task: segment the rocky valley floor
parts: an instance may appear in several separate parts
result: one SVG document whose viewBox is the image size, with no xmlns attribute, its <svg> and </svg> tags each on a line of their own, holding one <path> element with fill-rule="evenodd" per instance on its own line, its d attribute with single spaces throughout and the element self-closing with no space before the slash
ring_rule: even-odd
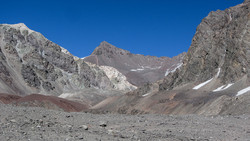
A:
<svg viewBox="0 0 250 141">
<path fill-rule="evenodd" d="M 58 111 L 48 110 L 42 108 L 20 107 L 16 107 L 9 105 L 4 105 L 0 104 L 0 140 L 7 141 L 29 141 L 27 140 L 36 141 L 44 140 L 63 141 L 73 141 L 77 140 L 90 141 L 121 141 L 125 140 L 130 141 L 130 140 L 143 141 L 174 141 L 197 140 L 201 141 L 206 140 L 222 140 L 226 141 L 235 140 L 250 140 L 250 115 L 232 116 L 213 116 L 185 115 L 181 116 L 165 115 L 130 115 L 108 114 L 70 113 Z"/>
</svg>

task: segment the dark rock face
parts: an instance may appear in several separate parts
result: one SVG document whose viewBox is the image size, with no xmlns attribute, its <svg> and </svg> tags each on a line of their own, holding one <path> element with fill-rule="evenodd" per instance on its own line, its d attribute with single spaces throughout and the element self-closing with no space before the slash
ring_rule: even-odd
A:
<svg viewBox="0 0 250 141">
<path fill-rule="evenodd" d="M 135 85 L 138 86 L 142 85 L 148 82 L 154 82 L 161 79 L 165 77 L 166 71 L 170 72 L 174 70 L 178 65 L 181 65 L 183 57 L 185 56 L 185 53 L 183 53 L 178 56 L 172 58 L 164 57 L 160 57 L 160 58 L 152 56 L 146 56 L 137 54 L 133 54 L 128 51 L 118 48 L 104 41 L 95 49 L 91 55 L 83 59 L 85 60 L 85 61 L 96 64 L 102 66 L 110 66 L 115 68 L 119 71 L 125 75 L 130 83 Z"/>
<path fill-rule="evenodd" d="M 24 80 L 28 85 L 32 87 L 39 88 L 41 84 L 41 83 L 38 77 L 33 69 L 29 66 L 23 65 L 22 68 L 22 75 Z"/>
<path fill-rule="evenodd" d="M 69 52 L 58 45 L 48 40 L 39 33 L 31 30 L 23 24 L 18 24 L 12 25 L 2 24 L 0 27 L 0 91 L 4 93 L 11 93 L 23 95 L 34 93 L 40 93 L 53 95 L 57 96 L 63 93 L 77 91 L 88 88 L 107 89 L 112 89 L 113 85 L 104 72 L 97 67 L 90 66 L 80 59 L 73 56 Z"/>
<path fill-rule="evenodd" d="M 164 82 L 161 85 L 160 89 L 164 90 L 173 88 L 177 86 L 183 85 L 190 82 L 203 82 L 215 76 L 220 68 L 220 73 L 218 78 L 222 84 L 233 83 L 237 81 L 247 74 L 249 80 L 250 66 L 249 68 L 250 59 L 249 55 L 250 51 L 250 10 L 249 8 L 250 4 L 248 0 L 246 0 L 244 3 L 228 9 L 224 11 L 219 10 L 215 12 L 211 12 L 207 17 L 203 19 L 201 23 L 198 27 L 195 35 L 193 38 L 192 44 L 188 52 L 183 61 L 183 66 L 181 70 L 174 73 L 170 76 L 166 78 Z"/>
</svg>

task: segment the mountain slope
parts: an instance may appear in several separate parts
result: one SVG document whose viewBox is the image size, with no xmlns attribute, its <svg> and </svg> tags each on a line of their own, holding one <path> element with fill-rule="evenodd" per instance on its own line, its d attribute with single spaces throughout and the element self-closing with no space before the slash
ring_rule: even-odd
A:
<svg viewBox="0 0 250 141">
<path fill-rule="evenodd" d="M 91 103 L 90 99 L 93 99 L 96 95 L 97 99 L 94 103 L 102 100 L 108 96 L 111 91 L 116 91 L 115 94 L 121 94 L 129 89 L 130 85 L 124 85 L 123 89 L 119 89 L 118 93 L 115 84 L 108 77 L 104 71 L 97 66 L 87 64 L 83 60 L 76 57 L 71 54 L 65 49 L 47 39 L 41 34 L 30 29 L 23 23 L 11 25 L 7 24 L 1 24 L 0 27 L 0 92 L 4 93 L 21 95 L 25 95 L 33 93 L 58 96 L 64 93 L 77 93 L 79 97 L 84 98 L 82 101 L 87 101 Z M 106 93 L 101 92 L 105 89 Z M 91 88 L 91 92 L 87 90 Z M 124 82 L 115 82 L 120 83 Z"/>
<path fill-rule="evenodd" d="M 84 58 L 84 61 L 90 62 L 96 64 L 100 66 L 110 66 L 115 68 L 120 72 L 126 76 L 128 81 L 132 84 L 136 85 L 137 86 L 143 85 L 145 83 L 150 82 L 154 82 L 161 79 L 166 75 L 171 72 L 174 72 L 176 67 L 181 66 L 182 60 L 185 53 L 183 53 L 178 56 L 172 58 L 164 57 L 160 57 L 160 58 L 152 56 L 146 56 L 138 54 L 133 54 L 128 51 L 118 48 L 110 44 L 105 41 L 103 41 L 93 52 L 90 56 Z"/>
<path fill-rule="evenodd" d="M 96 113 L 104 110 L 112 112 L 126 113 L 130 113 L 134 114 L 139 113 L 154 113 L 177 114 L 204 114 L 208 115 L 227 114 L 240 114 L 249 113 L 250 109 L 249 108 L 250 103 L 249 99 L 250 89 L 250 67 L 249 69 L 250 57 L 250 1 L 246 0 L 241 4 L 222 11 L 211 12 L 207 17 L 203 19 L 197 30 L 187 54 L 184 58 L 182 66 L 177 70 L 169 75 L 159 82 L 145 85 L 132 92 L 127 93 L 125 96 L 121 96 L 106 100 L 92 108 Z"/>
<path fill-rule="evenodd" d="M 162 85 L 162 89 L 166 89 L 171 88 L 191 82 L 196 82 L 200 83 L 210 79 L 214 76 L 219 72 L 218 79 L 221 84 L 227 84 L 236 82 L 244 76 L 249 77 L 249 64 L 250 60 L 249 55 L 250 30 L 249 28 L 250 24 L 249 17 L 250 19 L 249 10 L 249 2 L 245 1 L 244 3 L 228 9 L 224 11 L 219 10 L 215 12 L 211 12 L 202 22 L 198 27 L 195 35 L 193 39 L 192 44 L 184 60 L 183 67 L 179 73 L 175 73 L 172 77 L 179 75 L 177 79 L 170 79 L 165 81 Z"/>
<path fill-rule="evenodd" d="M 89 108 L 89 105 L 79 103 L 60 98 L 53 96 L 48 96 L 37 94 L 33 94 L 22 97 L 21 96 L 6 94 L 0 93 L 0 103 L 9 104 L 17 106 L 36 107 L 42 107 L 48 109 L 59 110 L 69 112 L 79 112 L 85 110 Z"/>
</svg>

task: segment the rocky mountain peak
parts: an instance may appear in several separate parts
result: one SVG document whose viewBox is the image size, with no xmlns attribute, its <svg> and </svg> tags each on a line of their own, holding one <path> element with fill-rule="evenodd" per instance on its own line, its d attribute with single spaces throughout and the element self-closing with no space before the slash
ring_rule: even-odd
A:
<svg viewBox="0 0 250 141">
<path fill-rule="evenodd" d="M 95 49 L 91 55 L 100 55 L 104 54 L 102 55 L 109 57 L 107 58 L 111 58 L 117 55 L 118 54 L 123 54 L 121 55 L 129 53 L 128 51 L 124 50 L 113 45 L 105 41 L 104 41 L 102 42 L 101 42 L 99 46 Z"/>
<path fill-rule="evenodd" d="M 114 46 L 106 41 L 102 41 L 99 46 L 100 47 L 104 47 L 102 48 L 109 47 L 114 47 Z"/>
<path fill-rule="evenodd" d="M 29 29 L 24 23 L 19 23 L 17 24 L 9 24 L 9 26 L 20 28 L 23 27 Z M 7 25 L 7 24 L 6 23 L 6 25 Z"/>
<path fill-rule="evenodd" d="M 34 31 L 30 29 L 23 23 L 20 23 L 16 24 L 1 24 L 1 26 L 3 26 L 13 28 L 22 32 L 23 33 L 25 31 L 29 33 L 27 34 L 33 33 L 31 32 L 35 32 Z"/>
<path fill-rule="evenodd" d="M 133 54 L 126 50 L 117 47 L 105 41 L 103 41 L 93 52 L 90 56 L 89 56 L 83 59 L 86 61 L 101 66 L 110 66 L 115 68 L 119 71 L 124 75 L 125 75 L 130 83 L 137 86 L 143 85 L 145 83 L 150 82 L 154 82 L 165 77 L 165 75 L 173 72 L 179 67 L 177 66 L 181 66 L 183 57 L 186 53 L 182 53 L 182 54 L 172 58 L 166 57 L 145 56 L 143 55 L 137 54 Z"/>
</svg>

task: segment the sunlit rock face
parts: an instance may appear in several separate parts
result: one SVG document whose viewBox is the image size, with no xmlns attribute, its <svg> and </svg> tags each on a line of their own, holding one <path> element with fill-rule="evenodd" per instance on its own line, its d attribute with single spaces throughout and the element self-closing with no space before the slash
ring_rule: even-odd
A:
<svg viewBox="0 0 250 141">
<path fill-rule="evenodd" d="M 58 96 L 63 93 L 77 91 L 88 88 L 105 89 L 112 89 L 115 87 L 105 73 L 98 67 L 94 66 L 90 66 L 83 61 L 83 60 L 76 57 L 71 54 L 65 49 L 47 39 L 41 34 L 30 29 L 22 23 L 12 25 L 4 24 L 0 25 L 0 92 L 7 93 L 18 94 L 23 95 L 33 93 L 38 93 Z"/>
</svg>

